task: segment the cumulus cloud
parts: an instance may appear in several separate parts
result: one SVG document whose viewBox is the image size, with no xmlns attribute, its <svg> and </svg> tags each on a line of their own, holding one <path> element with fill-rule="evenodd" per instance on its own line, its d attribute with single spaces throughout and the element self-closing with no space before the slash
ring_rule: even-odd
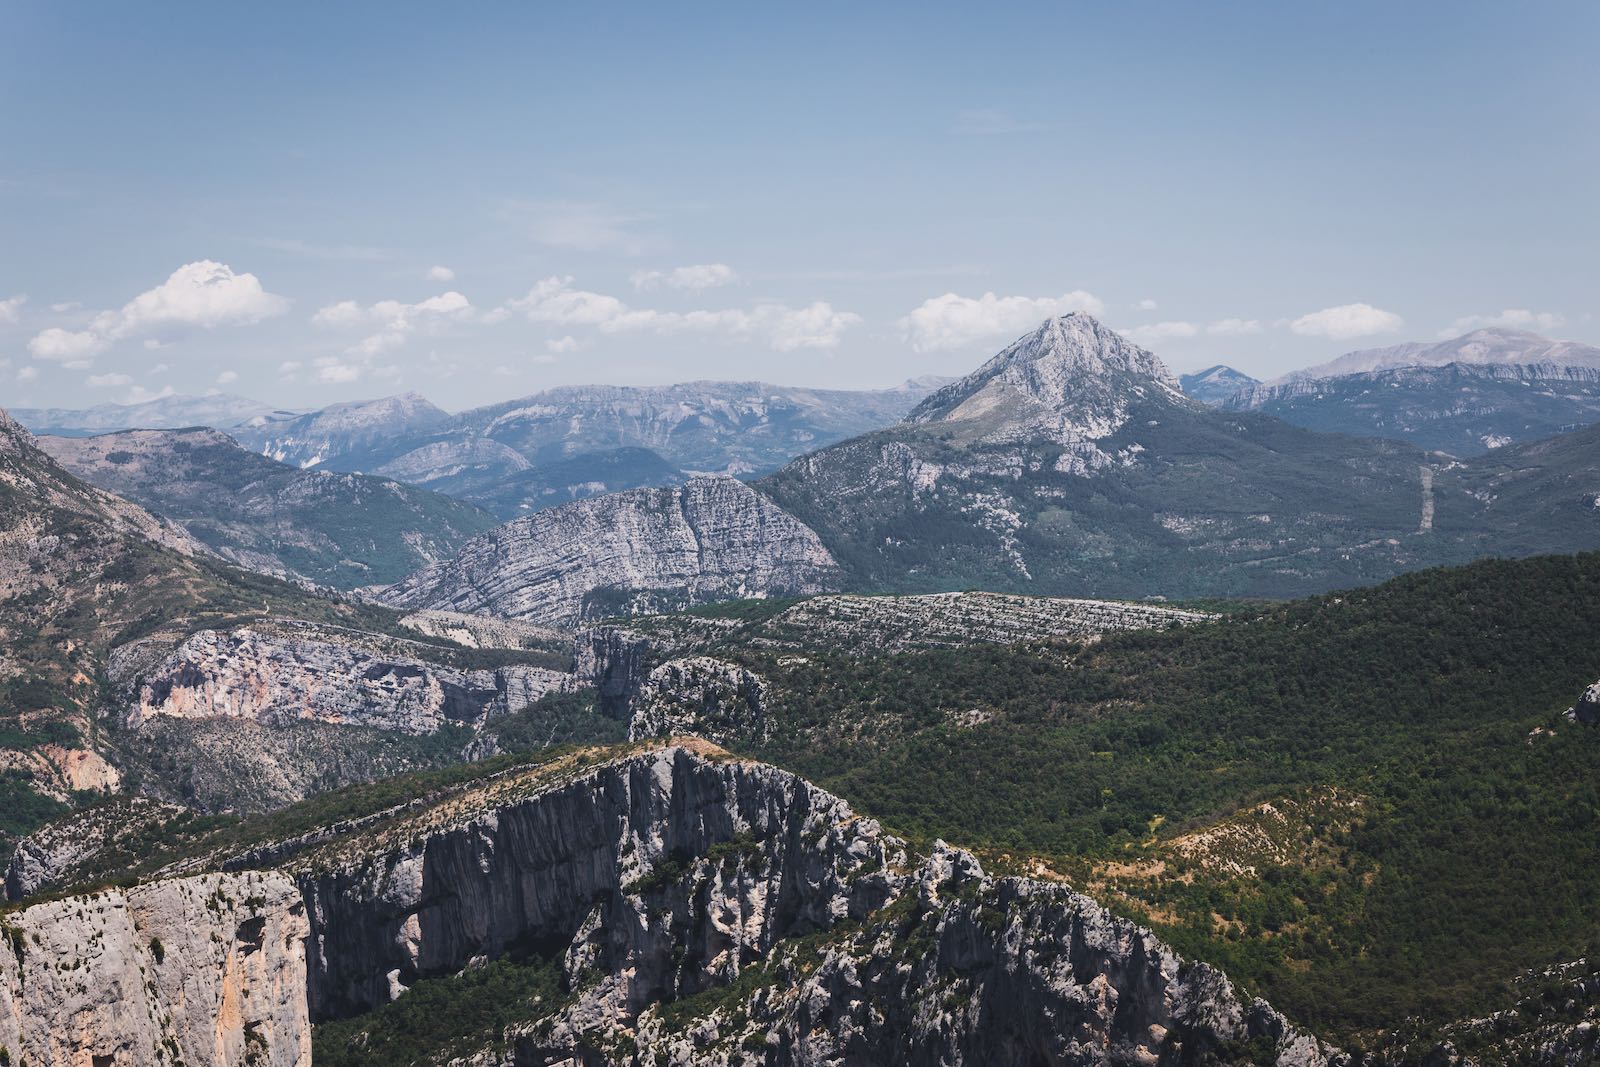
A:
<svg viewBox="0 0 1600 1067">
<path fill-rule="evenodd" d="M 1143 298 L 1134 305 L 1134 309 L 1144 311 L 1153 311 L 1157 309 L 1158 305 L 1154 299 L 1148 298 Z"/>
<path fill-rule="evenodd" d="M 578 351 L 583 345 L 577 338 L 567 335 L 557 339 L 547 339 L 544 344 L 547 351 L 551 353 L 569 353 Z"/>
<path fill-rule="evenodd" d="M 133 382 L 130 376 L 120 373 L 105 373 L 107 374 L 91 375 L 86 380 L 86 386 L 97 388 L 129 385 Z"/>
<path fill-rule="evenodd" d="M 777 303 L 762 303 L 750 309 L 695 310 L 686 312 L 631 308 L 617 297 L 573 288 L 571 276 L 554 276 L 538 282 L 525 297 L 509 302 L 507 307 L 536 322 L 567 326 L 587 326 L 608 334 L 636 331 L 666 334 L 693 332 L 724 335 L 736 339 L 760 337 L 777 351 L 792 351 L 804 348 L 830 349 L 837 346 L 845 330 L 863 321 L 857 314 L 837 310 L 824 301 L 800 309 Z"/>
<path fill-rule="evenodd" d="M 180 267 L 162 284 L 137 296 L 118 312 L 104 314 L 96 318 L 96 327 L 113 339 L 171 324 L 211 328 L 227 324 L 252 324 L 287 311 L 288 300 L 265 290 L 256 276 L 249 273 L 237 274 L 229 266 L 205 259 Z"/>
<path fill-rule="evenodd" d="M 432 332 L 452 322 L 467 321 L 476 317 L 476 309 L 463 294 L 452 290 L 416 303 L 386 300 L 364 307 L 349 299 L 325 306 L 313 314 L 311 321 L 317 326 L 335 329 L 364 327 L 374 330 L 346 350 L 349 354 L 369 357 L 403 345 L 414 332 Z"/>
<path fill-rule="evenodd" d="M 94 356 L 105 349 L 109 343 L 104 337 L 92 331 L 71 331 L 52 326 L 40 332 L 28 344 L 29 353 L 37 360 L 61 363 L 68 366 L 82 366 L 91 361 Z"/>
<path fill-rule="evenodd" d="M 1538 332 L 1546 332 L 1559 328 L 1565 321 L 1562 315 L 1551 312 L 1535 312 L 1528 309 L 1506 309 L 1495 315 L 1473 315 L 1458 319 L 1448 328 L 1440 332 L 1440 337 L 1452 337 L 1473 330 L 1486 327 L 1501 327 Z"/>
<path fill-rule="evenodd" d="M 227 265 L 204 259 L 177 268 L 161 285 L 141 293 L 118 310 L 98 313 L 85 330 L 73 331 L 51 326 L 34 337 L 28 348 L 36 359 L 61 362 L 65 365 L 82 364 L 117 340 L 144 333 L 152 333 L 174 328 L 214 328 L 225 325 L 246 325 L 281 313 L 289 307 L 286 298 L 267 292 L 254 274 L 236 273 Z"/>
<path fill-rule="evenodd" d="M 15 323 L 19 321 L 21 307 L 29 298 L 25 295 L 19 294 L 0 301 L 0 323 Z"/>
<path fill-rule="evenodd" d="M 1394 332 L 1404 325 L 1404 319 L 1398 314 L 1378 308 L 1366 303 L 1353 303 L 1326 308 L 1297 318 L 1290 325 L 1291 331 L 1302 336 L 1315 336 L 1341 340 Z"/>
<path fill-rule="evenodd" d="M 26 383 L 36 380 L 38 376 L 38 371 L 36 367 L 32 366 L 24 366 L 17 371 L 16 378 L 18 382 Z"/>
<path fill-rule="evenodd" d="M 237 372 L 232 370 L 227 370 L 217 376 L 216 381 L 217 385 L 225 385 L 230 384 L 238 380 L 239 376 Z"/>
<path fill-rule="evenodd" d="M 629 278 L 636 291 L 651 291 L 662 287 L 695 292 L 730 284 L 737 280 L 735 272 L 727 264 L 713 263 L 678 267 L 668 271 L 651 270 L 635 272 Z"/>
<path fill-rule="evenodd" d="M 447 283 L 454 281 L 456 276 L 455 271 L 448 267 L 440 265 L 436 265 L 429 268 L 427 275 L 428 280 Z"/>
<path fill-rule="evenodd" d="M 898 326 L 914 349 L 920 352 L 967 347 L 987 340 L 1018 335 L 1037 325 L 1042 319 L 1074 311 L 1083 311 L 1098 315 L 1104 312 L 1104 303 L 1089 293 L 1079 290 L 1056 297 L 1031 298 L 1017 296 L 999 297 L 990 291 L 975 299 L 948 293 L 928 300 L 898 321 Z"/>
</svg>

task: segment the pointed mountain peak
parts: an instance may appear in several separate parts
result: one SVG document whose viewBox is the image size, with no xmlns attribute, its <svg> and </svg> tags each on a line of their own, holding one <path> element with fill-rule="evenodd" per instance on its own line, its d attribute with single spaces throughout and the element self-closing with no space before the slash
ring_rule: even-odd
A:
<svg viewBox="0 0 1600 1067">
<path fill-rule="evenodd" d="M 952 421 L 992 415 L 1033 419 L 1043 415 L 1061 416 L 1080 426 L 1086 436 L 1104 436 L 1125 420 L 1129 402 L 1142 397 L 1176 400 L 1183 397 L 1177 381 L 1159 358 L 1121 336 L 1086 313 L 1077 312 L 1045 320 L 1038 328 L 1020 338 L 975 371 L 929 396 L 910 413 L 908 422 Z"/>
</svg>

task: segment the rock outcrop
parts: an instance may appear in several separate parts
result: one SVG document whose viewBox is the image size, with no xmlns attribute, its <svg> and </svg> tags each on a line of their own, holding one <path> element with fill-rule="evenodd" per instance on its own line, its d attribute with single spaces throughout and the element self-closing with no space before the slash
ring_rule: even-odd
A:
<svg viewBox="0 0 1600 1067">
<path fill-rule="evenodd" d="M 75 868 L 111 847 L 130 842 L 150 823 L 179 813 L 184 809 L 141 797 L 131 796 L 118 798 L 76 813 L 60 821 L 49 824 L 18 842 L 7 868 L 5 879 L 5 896 L 12 901 L 18 901 L 41 892 L 68 879 Z"/>
<path fill-rule="evenodd" d="M 650 671 L 635 701 L 629 724 L 629 736 L 634 740 L 688 733 L 721 744 L 765 740 L 768 731 L 767 712 L 768 696 L 766 683 L 756 674 L 737 665 L 708 656 L 692 656 L 668 661 Z"/>
<path fill-rule="evenodd" d="M 972 856 L 941 846 L 920 865 L 873 821 L 856 817 L 844 802 L 785 772 L 676 745 L 623 760 L 578 777 L 528 788 L 504 779 L 479 797 L 316 849 L 294 860 L 312 923 L 310 994 L 314 1019 L 345 1015 L 383 1004 L 422 976 L 448 973 L 522 943 L 560 945 L 573 997 L 558 1014 L 522 1031 L 505 1063 L 737 1063 L 742 1049 L 757 1047 L 775 1064 L 870 1063 L 1199 1062 L 1201 1052 L 1257 1040 L 1284 1066 L 1329 1063 L 1332 1052 L 1291 1028 L 1265 1003 L 1242 1001 L 1219 971 L 1180 959 L 1148 932 L 1060 886 L 1019 879 L 986 879 Z M 703 1015 L 665 1025 L 660 1006 L 729 984 L 738 976 L 741 992 Z"/>
<path fill-rule="evenodd" d="M 554 626 L 572 625 L 591 618 L 653 610 L 671 610 L 720 599 L 820 592 L 837 586 L 839 567 L 813 531 L 745 484 L 730 478 L 697 478 L 680 487 L 635 490 L 573 502 L 508 523 L 468 542 L 454 560 L 426 567 L 381 594 L 381 599 L 394 606 L 509 616 Z"/>
<path fill-rule="evenodd" d="M 395 651 L 372 651 L 357 640 L 333 641 L 308 633 L 241 628 L 223 632 L 203 630 L 190 637 L 158 664 L 143 672 L 136 699 L 126 713 L 127 725 L 136 728 L 156 715 L 189 719 L 246 718 L 270 724 L 303 721 L 364 726 L 413 734 L 432 733 L 448 723 L 477 726 L 491 716 L 519 710 L 547 693 L 571 686 L 571 675 L 542 667 L 517 665 L 488 670 L 464 670 L 421 659 L 422 645 L 408 650 L 405 642 L 394 641 Z"/>
<path fill-rule="evenodd" d="M 0 1045 L 9 1064 L 37 1067 L 113 1067 L 119 1065 L 310 1067 L 311 1047 L 307 1008 L 305 947 L 308 925 L 302 900 L 292 881 L 273 871 L 234 874 L 207 874 L 38 904 L 0 917 Z"/>
<path fill-rule="evenodd" d="M 599 710 L 614 718 L 625 720 L 631 717 L 633 705 L 656 658 L 672 647 L 670 642 L 614 626 L 602 626 L 579 632 L 575 640 L 575 674 L 595 687 Z"/>
<path fill-rule="evenodd" d="M 1587 688 L 1574 705 L 1565 713 L 1565 717 L 1571 721 L 1587 725 L 1600 724 L 1600 681 Z"/>
</svg>

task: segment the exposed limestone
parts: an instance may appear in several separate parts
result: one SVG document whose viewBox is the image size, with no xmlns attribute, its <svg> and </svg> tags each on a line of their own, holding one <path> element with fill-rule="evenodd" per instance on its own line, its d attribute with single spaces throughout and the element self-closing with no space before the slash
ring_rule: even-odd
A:
<svg viewBox="0 0 1600 1067">
<path fill-rule="evenodd" d="M 311 1050 L 307 1011 L 305 945 L 308 928 L 303 904 L 290 879 L 271 871 L 236 874 L 209 874 L 38 904 L 0 918 L 0 1045 L 9 1063 L 45 1067 L 96 1067 L 118 1065 L 309 1067 Z"/>
<path fill-rule="evenodd" d="M 950 593 L 895 597 L 836 595 L 813 597 L 782 612 L 763 627 L 763 643 L 800 645 L 821 640 L 846 650 L 874 651 L 961 645 L 975 643 L 1012 644 L 1025 641 L 1090 639 L 1114 631 L 1156 628 L 1207 621 L 1215 615 L 1157 605 L 1081 599 L 1033 597 L 982 592 Z"/>
<path fill-rule="evenodd" d="M 670 746 L 527 792 L 507 778 L 469 798 L 312 851 L 296 861 L 312 924 L 311 991 L 314 1018 L 342 1015 L 382 1004 L 424 975 L 448 973 L 519 943 L 562 944 L 573 998 L 555 1017 L 526 1028 L 508 1057 L 475 1062 L 733 1064 L 754 1041 L 778 1064 L 1187 1062 L 1233 1041 L 1262 1038 L 1283 1067 L 1330 1063 L 1333 1054 L 1261 1002 L 1244 1003 L 1217 970 L 1180 960 L 1151 934 L 1062 887 L 1020 879 L 987 880 L 971 855 L 940 846 L 921 866 L 910 866 L 904 845 L 834 797 L 785 772 Z M 753 967 L 755 982 L 719 1009 L 667 1026 L 654 1006 L 721 986 Z M 795 952 L 795 937 L 815 934 L 809 955 Z"/>
<path fill-rule="evenodd" d="M 1600 681 L 1587 688 L 1573 707 L 1567 710 L 1565 716 L 1568 720 L 1587 725 L 1600 724 Z"/>
<path fill-rule="evenodd" d="M 525 707 L 546 693 L 570 686 L 571 675 L 541 667 L 516 665 L 489 670 L 464 670 L 433 663 L 400 649 L 393 652 L 374 651 L 360 643 L 329 640 L 315 635 L 242 628 L 224 632 L 201 630 L 145 673 L 125 719 L 134 729 L 156 715 L 189 719 L 244 718 L 271 724 L 301 721 L 367 726 L 413 734 L 433 733 L 446 723 L 479 726 L 486 718 Z"/>
<path fill-rule="evenodd" d="M 573 625 L 585 619 L 652 610 L 669 610 L 720 599 L 820 592 L 837 586 L 839 567 L 814 532 L 747 485 L 730 478 L 696 478 L 681 487 L 633 490 L 569 503 L 503 525 L 468 542 L 454 560 L 426 567 L 382 593 L 380 598 L 393 606 L 509 616 L 555 626 Z"/>
<path fill-rule="evenodd" d="M 402 625 L 425 636 L 447 640 L 472 648 L 527 649 L 567 640 L 570 635 L 563 631 L 510 619 L 443 611 L 428 610 L 411 613 L 399 619 Z"/>
<path fill-rule="evenodd" d="M 720 744 L 766 739 L 767 686 L 757 674 L 738 666 L 706 655 L 671 660 L 653 669 L 640 689 L 628 729 L 632 740 L 689 733 Z"/>
<path fill-rule="evenodd" d="M 149 822 L 177 814 L 184 809 L 135 796 L 128 796 L 83 810 L 46 826 L 22 839 L 17 845 L 6 872 L 5 887 L 7 900 L 18 901 L 69 879 L 74 868 L 110 847 L 135 837 Z"/>
</svg>

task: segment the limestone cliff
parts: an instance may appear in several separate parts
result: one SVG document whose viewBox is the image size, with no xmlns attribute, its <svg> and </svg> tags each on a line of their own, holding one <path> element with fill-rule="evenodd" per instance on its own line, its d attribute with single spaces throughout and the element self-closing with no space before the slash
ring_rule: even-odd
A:
<svg viewBox="0 0 1600 1067">
<path fill-rule="evenodd" d="M 508 523 L 468 542 L 453 560 L 426 567 L 382 593 L 382 599 L 393 606 L 503 615 L 559 627 L 611 614 L 674 609 L 719 599 L 818 592 L 836 587 L 839 567 L 814 532 L 750 487 L 731 478 L 697 478 L 680 487 L 634 490 L 573 502 Z"/>
<path fill-rule="evenodd" d="M 430 734 L 446 724 L 479 725 L 488 717 L 524 708 L 544 694 L 570 686 L 569 674 L 537 666 L 515 665 L 489 670 L 462 670 L 423 658 L 427 648 L 392 640 L 388 649 L 372 649 L 352 634 L 339 641 L 312 631 L 303 633 L 243 628 L 222 632 L 202 629 L 141 675 L 136 697 L 126 712 L 127 725 L 135 728 L 159 715 L 185 719 L 246 718 L 273 725 L 304 720 L 341 725 L 360 725 L 412 734 Z"/>
<path fill-rule="evenodd" d="M 109 1067 L 127 1065 L 309 1067 L 311 1054 L 306 995 L 305 941 L 308 928 L 303 904 L 291 880 L 273 871 L 236 874 L 209 874 L 42 903 L 0 917 L 0 1045 L 7 1063 L 37 1067 Z"/>
</svg>

